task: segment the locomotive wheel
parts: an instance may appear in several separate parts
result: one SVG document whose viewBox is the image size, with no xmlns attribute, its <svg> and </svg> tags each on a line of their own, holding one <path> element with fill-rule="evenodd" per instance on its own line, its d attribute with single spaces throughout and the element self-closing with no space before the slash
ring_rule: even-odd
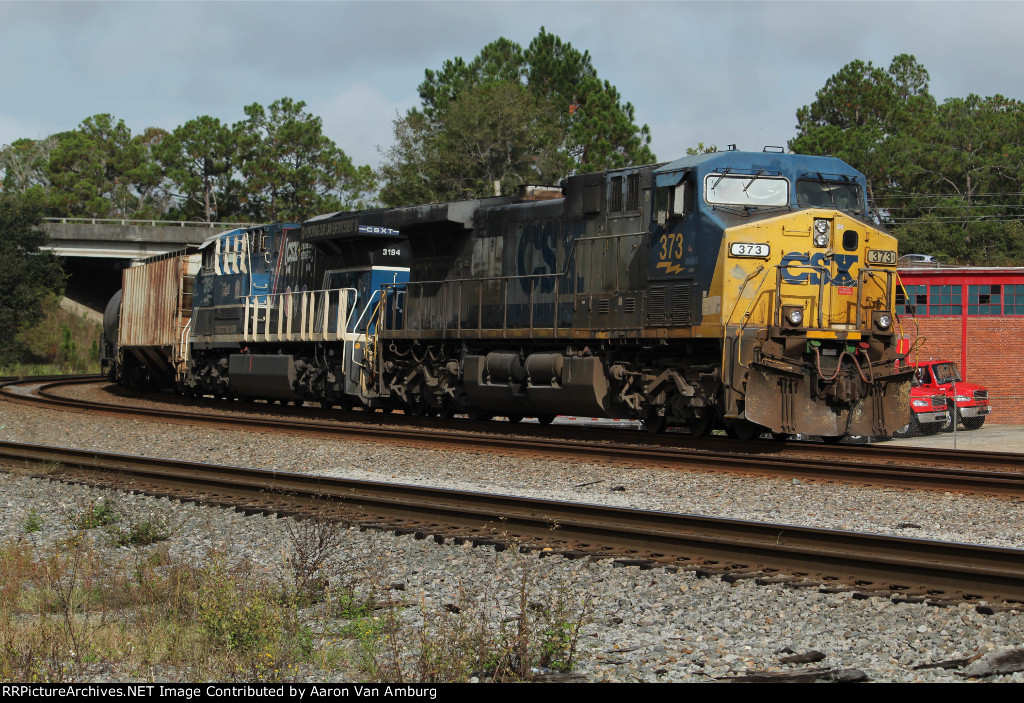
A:
<svg viewBox="0 0 1024 703">
<path fill-rule="evenodd" d="M 455 407 L 449 403 L 446 402 L 439 408 L 437 414 L 439 418 L 445 419 L 449 419 L 453 418 L 456 413 Z"/>
<path fill-rule="evenodd" d="M 711 413 L 706 413 L 703 417 L 694 419 L 689 426 L 691 432 L 694 437 L 704 437 L 710 435 L 713 425 L 713 417 Z"/>
<path fill-rule="evenodd" d="M 510 423 L 514 424 L 518 423 L 522 421 L 524 417 L 522 414 L 507 414 L 507 418 Z"/>
<path fill-rule="evenodd" d="M 544 425 L 549 425 L 553 422 L 557 415 L 538 415 L 537 418 L 539 424 Z"/>
<path fill-rule="evenodd" d="M 761 426 L 746 419 L 740 419 L 726 422 L 726 432 L 729 437 L 743 441 L 748 441 L 759 436 L 763 429 Z"/>
<path fill-rule="evenodd" d="M 979 417 L 962 418 L 962 422 L 965 428 L 969 430 L 975 430 L 980 429 L 983 425 L 985 420 L 985 416 L 977 416 Z"/>
<path fill-rule="evenodd" d="M 665 416 L 653 415 L 643 419 L 641 422 L 642 429 L 651 434 L 659 434 L 664 432 L 667 427 L 667 419 Z"/>
<path fill-rule="evenodd" d="M 413 417 L 423 417 L 427 415 L 427 404 L 423 401 L 416 401 L 410 405 L 407 414 Z"/>
<path fill-rule="evenodd" d="M 483 422 L 488 421 L 493 418 L 493 413 L 479 408 L 473 408 L 466 414 L 471 422 Z"/>
</svg>

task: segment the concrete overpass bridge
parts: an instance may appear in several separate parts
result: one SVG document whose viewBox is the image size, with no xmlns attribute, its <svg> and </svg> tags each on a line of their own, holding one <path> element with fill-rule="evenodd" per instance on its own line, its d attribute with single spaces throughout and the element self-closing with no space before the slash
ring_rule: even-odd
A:
<svg viewBox="0 0 1024 703">
<path fill-rule="evenodd" d="M 145 258 L 182 249 L 188 244 L 199 244 L 209 236 L 226 230 L 251 226 L 245 223 L 215 223 L 79 218 L 44 218 L 42 226 L 50 239 L 46 247 L 62 258 L 63 271 L 67 274 L 66 295 L 73 301 L 95 311 L 102 311 L 111 297 L 121 286 L 122 270 Z"/>
<path fill-rule="evenodd" d="M 251 225 L 244 223 L 221 223 L 177 222 L 153 220 L 130 220 L 87 218 L 44 218 L 43 227 L 50 241 L 47 247 L 60 257 L 93 258 L 131 262 L 181 249 L 187 244 L 198 244 L 211 235 L 223 231 Z"/>
</svg>

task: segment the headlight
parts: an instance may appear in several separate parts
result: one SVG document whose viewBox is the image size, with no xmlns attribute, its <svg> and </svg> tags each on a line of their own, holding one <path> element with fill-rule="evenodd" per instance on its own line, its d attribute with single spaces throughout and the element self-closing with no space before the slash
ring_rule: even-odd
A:
<svg viewBox="0 0 1024 703">
<path fill-rule="evenodd" d="M 824 219 L 815 219 L 813 230 L 813 242 L 816 247 L 821 248 L 827 247 L 829 243 L 829 236 L 831 227 L 829 221 Z"/>
<path fill-rule="evenodd" d="M 891 327 L 892 321 L 890 316 L 883 314 L 884 315 L 879 315 L 876 319 L 877 326 L 882 330 L 887 330 Z"/>
<path fill-rule="evenodd" d="M 961 395 L 957 395 L 956 397 L 956 401 L 959 402 L 969 402 L 974 399 L 973 398 L 969 396 Z"/>
<path fill-rule="evenodd" d="M 787 314 L 787 318 L 791 325 L 796 326 L 801 326 L 803 319 L 803 309 L 793 309 Z"/>
<path fill-rule="evenodd" d="M 911 405 L 918 407 L 930 407 L 930 403 L 925 400 L 913 400 Z"/>
</svg>

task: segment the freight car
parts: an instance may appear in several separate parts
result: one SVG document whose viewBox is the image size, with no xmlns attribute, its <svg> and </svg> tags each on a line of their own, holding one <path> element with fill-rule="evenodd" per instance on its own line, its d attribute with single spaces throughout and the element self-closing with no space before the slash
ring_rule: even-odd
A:
<svg viewBox="0 0 1024 703">
<path fill-rule="evenodd" d="M 515 196 L 326 215 L 294 227 L 275 226 L 219 235 L 193 256 L 202 257 L 189 319 L 165 323 L 176 333 L 179 347 L 144 350 L 126 344 L 118 351 L 119 379 L 152 377 L 155 357 L 170 360 L 160 380 L 191 392 L 352 404 L 424 414 L 553 418 L 559 414 L 637 418 L 652 432 L 679 425 L 700 436 L 721 425 L 733 436 L 800 433 L 835 439 L 848 435 L 889 435 L 909 422 L 910 371 L 897 365 L 896 242 L 870 220 L 864 176 L 838 159 L 766 152 L 719 151 L 660 164 L 568 177 L 559 188 L 527 187 Z M 121 334 L 131 305 L 148 303 L 130 290 L 126 271 Z"/>
</svg>

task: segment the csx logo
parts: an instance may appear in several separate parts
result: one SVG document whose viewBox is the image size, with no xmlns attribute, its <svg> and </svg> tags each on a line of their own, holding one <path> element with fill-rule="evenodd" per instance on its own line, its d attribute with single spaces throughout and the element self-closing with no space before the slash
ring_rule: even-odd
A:
<svg viewBox="0 0 1024 703">
<path fill-rule="evenodd" d="M 824 276 L 824 283 L 836 286 L 852 286 L 857 284 L 850 273 L 850 267 L 860 259 L 857 255 L 846 255 L 834 254 L 831 258 L 836 267 L 836 272 L 833 276 L 830 271 L 830 266 L 824 253 L 816 253 L 812 255 L 800 253 L 788 253 L 781 260 L 782 276 L 785 283 L 798 284 L 809 283 L 817 286 Z M 792 270 L 790 270 L 790 264 L 796 264 Z"/>
</svg>

